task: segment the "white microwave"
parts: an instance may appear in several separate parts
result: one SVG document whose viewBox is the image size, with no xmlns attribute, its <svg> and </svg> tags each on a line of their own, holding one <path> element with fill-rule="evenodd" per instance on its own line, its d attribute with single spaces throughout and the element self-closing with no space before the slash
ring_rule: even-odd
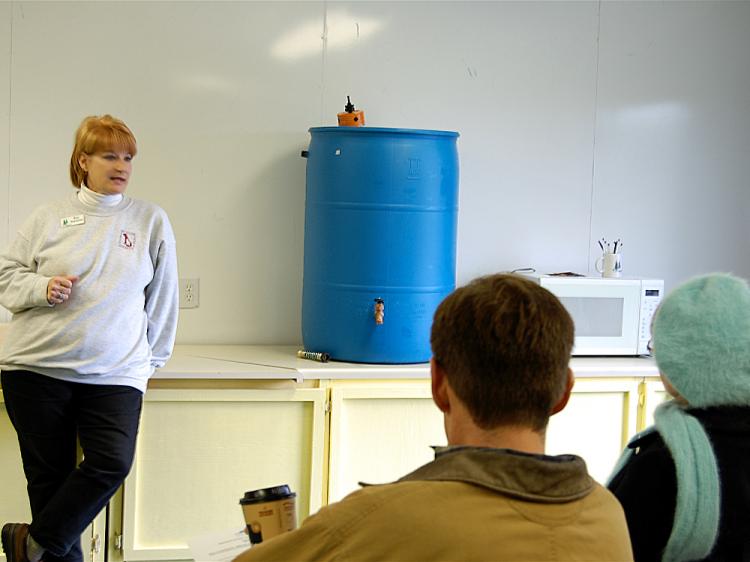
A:
<svg viewBox="0 0 750 562">
<path fill-rule="evenodd" d="M 664 280 L 629 278 L 582 277 L 545 275 L 528 275 L 558 297 L 572 317 L 575 324 L 575 343 L 572 355 L 583 356 L 631 356 L 649 354 L 648 344 L 651 337 L 650 330 L 652 318 L 663 296 L 664 290 Z"/>
</svg>

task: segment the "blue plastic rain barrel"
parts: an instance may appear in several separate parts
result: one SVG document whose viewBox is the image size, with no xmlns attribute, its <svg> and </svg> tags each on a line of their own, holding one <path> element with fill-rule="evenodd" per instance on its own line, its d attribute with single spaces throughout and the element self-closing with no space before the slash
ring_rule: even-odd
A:
<svg viewBox="0 0 750 562">
<path fill-rule="evenodd" d="M 317 127 L 309 129 L 311 140 L 307 154 L 302 333 L 305 349 L 312 352 L 326 352 L 335 360 L 370 363 L 415 363 L 428 361 L 431 355 L 429 340 L 432 319 L 437 306 L 455 287 L 456 230 L 458 203 L 458 157 L 456 143 L 458 132 L 362 127 Z"/>
</svg>

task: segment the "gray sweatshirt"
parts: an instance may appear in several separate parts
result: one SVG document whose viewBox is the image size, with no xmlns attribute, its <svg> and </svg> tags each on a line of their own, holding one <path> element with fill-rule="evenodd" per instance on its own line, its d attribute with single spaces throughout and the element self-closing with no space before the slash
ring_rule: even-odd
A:
<svg viewBox="0 0 750 562">
<path fill-rule="evenodd" d="M 86 205 L 74 193 L 63 200 L 41 206 L 25 221 L 7 252 L 0 256 L 0 304 L 13 313 L 6 338 L 0 351 L 0 370 L 28 370 L 66 381 L 99 384 L 127 385 L 145 391 L 148 379 L 157 367 L 163 366 L 172 353 L 178 319 L 178 286 L 175 239 L 166 213 L 156 205 L 124 196 L 119 204 L 110 207 Z M 70 298 L 62 304 L 51 306 L 46 299 L 47 283 L 57 275 L 77 275 Z"/>
</svg>

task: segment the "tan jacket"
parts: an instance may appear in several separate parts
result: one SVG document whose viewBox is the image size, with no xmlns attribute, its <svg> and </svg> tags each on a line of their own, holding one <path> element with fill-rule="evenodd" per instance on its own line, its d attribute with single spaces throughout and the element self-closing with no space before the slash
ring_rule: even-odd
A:
<svg viewBox="0 0 750 562">
<path fill-rule="evenodd" d="M 587 475 L 584 460 L 571 455 L 553 457 L 526 454 L 508 450 L 472 448 L 452 448 L 438 453 L 436 459 L 395 483 L 364 488 L 308 518 L 299 529 L 276 537 L 241 554 L 235 562 L 268 561 L 514 561 L 632 561 L 632 553 L 623 511 L 615 498 Z"/>
</svg>

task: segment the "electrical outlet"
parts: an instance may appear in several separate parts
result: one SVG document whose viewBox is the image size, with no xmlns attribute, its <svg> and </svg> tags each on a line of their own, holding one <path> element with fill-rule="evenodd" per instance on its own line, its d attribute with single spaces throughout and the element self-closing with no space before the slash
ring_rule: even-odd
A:
<svg viewBox="0 0 750 562">
<path fill-rule="evenodd" d="M 197 308 L 199 305 L 199 278 L 192 278 L 190 279 L 179 279 L 179 285 L 180 289 L 179 294 L 179 308 Z"/>
</svg>

